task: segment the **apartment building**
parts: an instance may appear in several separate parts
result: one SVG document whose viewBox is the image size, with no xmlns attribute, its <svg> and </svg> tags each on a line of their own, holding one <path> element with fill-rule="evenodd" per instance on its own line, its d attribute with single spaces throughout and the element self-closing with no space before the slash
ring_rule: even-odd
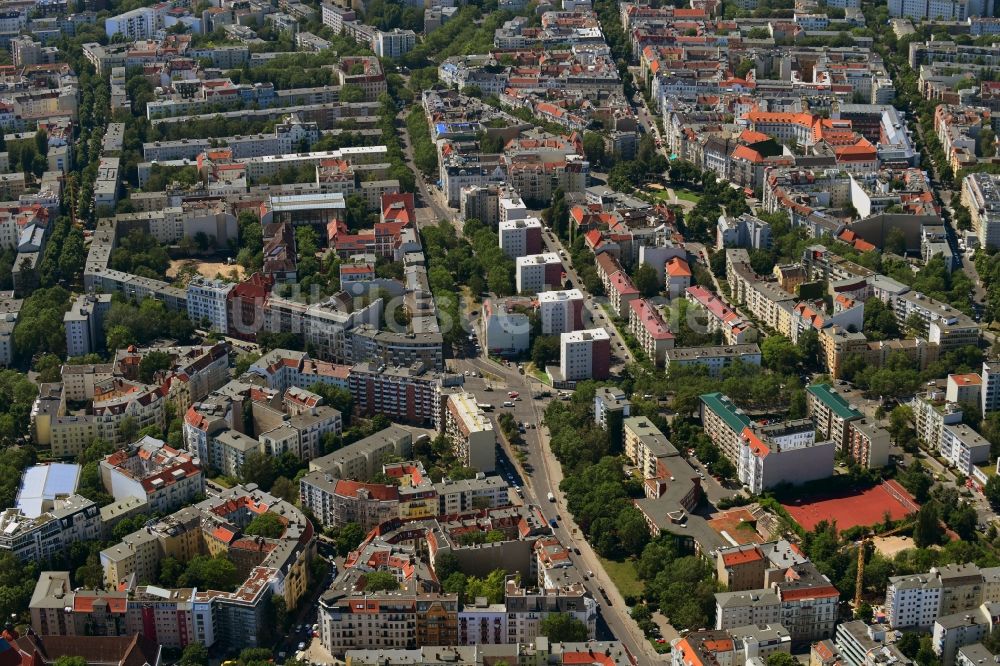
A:
<svg viewBox="0 0 1000 666">
<path fill-rule="evenodd" d="M 737 248 L 769 249 L 771 245 L 770 225 L 751 214 L 744 214 L 739 217 L 728 217 L 722 214 L 717 221 L 716 249 Z"/>
<path fill-rule="evenodd" d="M 610 336 L 604 328 L 596 328 L 565 333 L 560 334 L 560 372 L 562 381 L 571 382 L 586 379 L 604 379 L 608 378 L 611 352 L 610 345 Z"/>
<path fill-rule="evenodd" d="M 335 478 L 364 481 L 369 479 L 381 470 L 382 463 L 390 456 L 409 459 L 412 453 L 413 435 L 411 431 L 401 426 L 394 425 L 327 455 L 310 461 L 309 471 L 319 471 Z"/>
<path fill-rule="evenodd" d="M 742 443 L 742 435 L 744 430 L 752 425 L 752 421 L 726 396 L 720 393 L 713 393 L 700 396 L 700 416 L 704 432 L 719 449 L 721 453 L 732 461 L 739 461 Z"/>
<path fill-rule="evenodd" d="M 458 204 L 462 220 L 477 219 L 489 228 L 496 228 L 500 222 L 498 204 L 502 187 L 495 185 L 482 186 L 476 185 L 461 188 Z"/>
<path fill-rule="evenodd" d="M 647 357 L 657 365 L 664 365 L 667 352 L 674 348 L 674 336 L 660 312 L 652 302 L 643 298 L 637 298 L 629 302 L 629 330 L 645 353 Z"/>
<path fill-rule="evenodd" d="M 261 379 L 266 387 L 282 393 L 293 387 L 311 387 L 315 382 L 350 390 L 349 375 L 352 367 L 371 367 L 364 364 L 353 366 L 340 365 L 314 359 L 306 352 L 278 348 L 265 354 L 248 368 L 248 372 L 253 376 L 246 379 Z"/>
<path fill-rule="evenodd" d="M 380 95 L 387 92 L 387 83 L 381 63 L 377 58 L 369 56 L 348 56 L 340 59 L 336 67 L 340 86 L 351 85 L 361 88 L 365 95 L 365 101 L 377 101 Z M 325 25 L 329 14 L 334 32 L 339 32 L 335 22 L 345 20 L 346 13 L 353 15 L 353 10 L 343 10 L 335 7 L 329 10 L 325 4 L 322 9 Z"/>
<path fill-rule="evenodd" d="M 66 334 L 67 357 L 83 356 L 102 349 L 105 341 L 104 322 L 104 317 L 110 309 L 112 298 L 110 294 L 85 294 L 77 297 L 73 302 L 69 310 L 64 314 L 63 321 Z"/>
<path fill-rule="evenodd" d="M 500 192 L 497 203 L 498 217 L 498 222 L 507 222 L 525 219 L 529 219 L 529 210 L 521 197 L 515 190 L 509 189 L 505 189 Z"/>
<path fill-rule="evenodd" d="M 991 446 L 989 442 L 978 433 L 963 423 L 943 426 L 938 450 L 941 456 L 957 469 L 959 473 L 965 476 L 970 476 L 975 466 L 989 462 Z"/>
<path fill-rule="evenodd" d="M 980 333 L 980 325 L 971 318 L 948 304 L 934 300 L 918 292 L 909 291 L 896 297 L 893 301 L 894 310 L 899 325 L 904 327 L 911 316 L 917 315 L 927 329 L 927 342 L 939 344 L 942 353 L 965 346 L 978 344 Z"/>
<path fill-rule="evenodd" d="M 910 404 L 913 409 L 916 433 L 920 440 L 933 449 L 940 449 L 943 431 L 945 425 L 956 425 L 962 423 L 963 411 L 959 405 L 946 401 L 944 393 L 937 391 L 931 391 L 926 393 L 918 394 Z"/>
<path fill-rule="evenodd" d="M 972 610 L 944 616 L 937 618 L 932 631 L 932 649 L 939 658 L 943 666 L 954 666 L 960 648 L 981 642 L 989 636 L 992 630 L 1000 621 L 1000 604 L 987 602 Z"/>
<path fill-rule="evenodd" d="M 13 291 L 0 292 L 0 366 L 10 366 L 14 361 L 13 334 L 24 300 L 15 298 Z"/>
<path fill-rule="evenodd" d="M 257 433 L 260 450 L 267 455 L 277 457 L 289 452 L 302 461 L 308 461 L 318 456 L 322 449 L 322 441 L 326 435 L 336 435 L 342 432 L 342 415 L 338 410 L 323 404 L 323 398 L 305 389 L 294 387 L 285 391 L 279 404 L 257 400 L 253 402 L 251 410 L 255 434 Z"/>
<path fill-rule="evenodd" d="M 448 394 L 445 406 L 444 431 L 451 443 L 455 455 L 464 466 L 486 473 L 493 472 L 496 464 L 495 451 L 497 440 L 492 424 L 478 405 L 474 395 L 464 391 Z"/>
<path fill-rule="evenodd" d="M 418 362 L 408 367 L 389 367 L 372 363 L 361 363 L 350 366 L 347 384 L 353 398 L 353 404 L 358 413 L 366 415 L 385 414 L 392 420 L 421 425 L 438 424 L 441 417 L 441 388 L 444 376 L 426 368 L 422 363 Z"/>
<path fill-rule="evenodd" d="M 146 435 L 127 448 L 114 452 L 100 461 L 99 471 L 104 488 L 119 502 L 133 497 L 142 500 L 150 513 L 166 513 L 188 503 L 195 497 L 205 493 L 205 478 L 199 462 L 190 452 L 174 449 L 161 440 Z"/>
<path fill-rule="evenodd" d="M 612 309 L 616 316 L 623 319 L 629 319 L 630 303 L 641 295 L 629 276 L 624 270 L 616 257 L 609 253 L 602 253 L 597 255 L 597 264 L 598 274 L 602 281 Z"/>
<path fill-rule="evenodd" d="M 866 469 L 877 469 L 888 465 L 891 440 L 889 432 L 878 424 L 864 419 L 855 419 L 848 422 L 848 436 L 846 444 L 843 450 L 856 464 Z"/>
<path fill-rule="evenodd" d="M 758 589 L 762 586 L 769 563 L 767 558 L 761 547 L 757 544 L 745 544 L 718 549 L 715 554 L 717 577 L 720 583 L 730 592 L 737 592 Z"/>
<path fill-rule="evenodd" d="M 219 137 L 212 139 L 187 139 L 147 142 L 143 144 L 143 156 L 148 166 L 144 163 L 141 167 L 145 179 L 145 170 L 153 168 L 151 163 L 178 160 L 190 160 L 195 163 L 200 155 L 214 153 L 213 148 L 223 144 L 232 159 L 236 160 L 295 152 L 302 143 L 312 144 L 320 138 L 319 123 L 294 120 L 277 123 L 272 132 L 256 134 Z"/>
<path fill-rule="evenodd" d="M 113 210 L 118 200 L 118 191 L 120 184 L 120 159 L 116 157 L 102 157 L 99 163 L 97 176 L 94 186 L 94 201 L 95 209 L 105 206 Z M 137 11 L 143 11 L 143 9 L 138 9 Z"/>
<path fill-rule="evenodd" d="M 688 633 L 685 637 L 674 639 L 671 643 L 671 666 L 697 666 L 701 664 L 731 664 L 765 662 L 770 655 L 779 652 L 789 654 L 791 650 L 791 638 L 787 630 L 780 624 L 764 624 L 735 627 L 727 631 L 701 629 Z"/>
<path fill-rule="evenodd" d="M 888 7 L 890 16 L 917 19 L 965 21 L 971 17 L 986 16 L 993 16 L 993 2 L 989 0 L 889 0 Z"/>
<path fill-rule="evenodd" d="M 832 326 L 819 330 L 819 342 L 822 360 L 824 365 L 833 378 L 840 378 L 845 360 L 853 355 L 864 356 L 868 351 L 868 342 L 866 336 L 861 331 L 853 331 L 837 326 Z"/>
<path fill-rule="evenodd" d="M 412 50 L 416 44 L 416 34 L 411 30 L 396 28 L 391 31 L 376 30 L 372 45 L 372 49 L 379 58 L 399 58 Z"/>
<path fill-rule="evenodd" d="M 189 319 L 197 326 L 207 325 L 208 329 L 213 330 L 224 335 L 228 332 L 228 297 L 235 284 L 221 280 L 196 277 L 190 280 L 187 286 L 187 310 Z"/>
<path fill-rule="evenodd" d="M 622 390 L 615 387 L 600 387 L 595 391 L 594 419 L 598 426 L 609 432 L 609 436 L 611 444 L 611 450 L 617 451 L 622 449 L 623 441 L 623 421 L 631 415 L 631 403 Z"/>
<path fill-rule="evenodd" d="M 662 476 L 659 463 L 662 458 L 677 455 L 677 450 L 662 432 L 657 428 L 645 417 L 628 417 L 623 420 L 624 444 L 624 450 L 626 457 L 639 469 L 643 479 L 654 479 Z"/>
<path fill-rule="evenodd" d="M 554 252 L 521 256 L 516 259 L 516 271 L 515 275 L 516 287 L 519 294 L 534 294 L 562 286 L 564 269 L 559 255 Z"/>
<path fill-rule="evenodd" d="M 835 636 L 835 648 L 840 662 L 846 666 L 879 666 L 885 664 L 899 664 L 899 666 L 910 666 L 913 662 L 899 651 L 897 647 L 889 642 L 886 629 L 879 625 L 867 625 L 862 621 L 857 620 L 838 624 Z"/>
<path fill-rule="evenodd" d="M 711 376 L 720 376 L 724 369 L 737 362 L 759 366 L 761 362 L 761 350 L 756 343 L 713 346 L 673 348 L 667 350 L 665 354 L 665 365 L 667 372 L 671 367 L 680 366 L 705 366 Z"/>
<path fill-rule="evenodd" d="M 693 275 L 689 263 L 684 259 L 680 257 L 672 257 L 665 263 L 665 284 L 666 292 L 669 298 L 674 299 L 685 293 L 686 289 L 690 287 Z"/>
<path fill-rule="evenodd" d="M 685 298 L 691 303 L 699 307 L 704 312 L 707 331 L 711 333 L 718 331 L 722 332 L 724 343 L 731 345 L 753 342 L 757 336 L 756 329 L 722 301 L 718 296 L 703 286 L 697 285 L 685 289 Z"/>
<path fill-rule="evenodd" d="M 446 478 L 432 485 L 437 503 L 436 516 L 454 515 L 479 509 L 504 507 L 510 504 L 507 483 L 499 476 L 485 476 L 481 473 L 472 479 L 454 480 Z M 404 492 L 401 496 L 401 501 L 415 502 Z M 408 516 L 417 517 L 411 509 Z"/>
<path fill-rule="evenodd" d="M 807 398 L 807 411 L 815 422 L 817 430 L 821 437 L 834 441 L 840 451 L 847 447 L 849 440 L 849 428 L 851 422 L 863 419 L 862 413 L 852 406 L 828 383 L 810 385 L 806 388 Z"/>
<path fill-rule="evenodd" d="M 75 542 L 96 540 L 102 537 L 100 511 L 96 503 L 76 493 L 44 501 L 37 507 L 38 511 L 30 510 L 27 514 L 23 508 L 9 508 L 0 513 L 0 552 L 8 552 L 22 562 L 45 562 L 61 557 Z"/>
<path fill-rule="evenodd" d="M 331 3 L 324 2 L 321 7 L 323 24 L 331 28 L 335 34 L 339 35 L 344 31 L 345 23 L 357 21 L 356 13 L 350 8 L 344 8 Z"/>
<path fill-rule="evenodd" d="M 525 311 L 531 304 L 523 299 L 512 298 L 507 300 L 495 299 L 484 299 L 481 319 L 485 341 L 485 347 L 490 353 L 505 356 L 516 356 L 529 351 L 531 340 L 531 322 Z"/>
<path fill-rule="evenodd" d="M 332 587 L 319 598 L 320 641 L 333 655 L 342 655 L 348 650 L 378 646 L 382 649 L 411 649 L 423 644 L 428 624 L 433 623 L 437 639 L 426 643 L 438 645 L 458 645 L 458 594 L 415 594 L 407 591 L 381 592 L 373 594 L 358 594 Z"/>
<path fill-rule="evenodd" d="M 355 666 L 406 666 L 412 664 L 426 664 L 436 666 L 450 663 L 471 664 L 484 664 L 495 659 L 510 663 L 520 658 L 524 658 L 556 666 L 567 666 L 580 663 L 599 654 L 605 666 L 635 666 L 636 660 L 619 641 L 589 641 L 577 643 L 565 642 L 553 643 L 543 636 L 533 641 L 500 645 L 492 645 L 483 640 L 478 643 L 445 648 L 432 646 L 409 649 L 392 649 L 348 650 L 345 657 Z"/>
<path fill-rule="evenodd" d="M 888 624 L 895 629 L 918 628 L 929 629 L 939 617 L 971 611 L 985 602 L 995 602 L 1000 596 L 1000 568 L 982 568 L 971 564 L 954 564 L 931 568 L 928 573 L 891 577 L 886 591 L 885 606 Z"/>
<path fill-rule="evenodd" d="M 105 19 L 105 34 L 110 38 L 120 34 L 124 37 L 126 42 L 131 42 L 153 38 L 158 28 L 162 27 L 155 8 L 143 7 Z"/>
<path fill-rule="evenodd" d="M 542 236 L 542 222 L 536 218 L 521 219 L 499 222 L 498 233 L 500 247 L 507 256 L 513 259 L 529 255 L 537 255 L 543 251 Z"/>
<path fill-rule="evenodd" d="M 764 589 L 753 589 L 753 590 L 722 592 L 715 595 L 716 601 L 715 626 L 716 630 L 726 630 L 749 625 L 778 624 L 782 616 L 780 598 L 775 591 Z"/>
<path fill-rule="evenodd" d="M 981 375 L 982 383 L 980 395 L 981 395 L 981 409 L 984 416 L 990 412 L 1000 409 L 1000 365 L 994 360 L 987 359 L 983 361 L 983 366 Z"/>
<path fill-rule="evenodd" d="M 309 509 L 323 527 L 337 527 L 352 523 L 358 523 L 366 533 L 384 522 L 400 516 L 400 491 L 396 486 L 340 479 L 329 477 L 322 472 L 314 471 L 305 475 L 299 482 L 299 490 L 302 506 Z"/>
<path fill-rule="evenodd" d="M 371 332 L 368 324 L 381 318 L 383 302 L 379 298 L 366 306 L 351 311 L 335 298 L 310 304 L 277 296 L 273 292 L 265 301 L 262 313 L 254 324 L 257 330 L 264 330 L 272 332 L 296 332 L 302 335 L 320 359 L 342 363 L 349 359 L 360 361 L 377 355 L 378 343 L 373 340 L 370 348 L 364 343 L 373 337 L 377 338 L 378 328 Z"/>
<path fill-rule="evenodd" d="M 260 490 L 236 486 L 144 526 L 99 554 L 107 587 L 125 593 L 124 620 L 114 627 L 116 635 L 138 635 L 179 650 L 192 641 L 229 650 L 260 646 L 265 638 L 266 614 L 276 593 L 292 608 L 299 603 L 311 584 L 309 565 L 315 555 L 314 527 L 295 506 Z M 160 561 L 169 556 L 184 564 L 199 555 L 223 555 L 235 563 L 242 581 L 233 592 L 202 590 L 155 587 L 141 583 L 155 578 Z M 254 517 L 264 512 L 274 514 L 285 528 L 279 537 L 247 537 L 243 533 Z M 77 612 L 87 614 L 94 602 L 66 606 L 67 624 Z M 44 609 L 50 607 L 51 599 L 44 593 L 51 586 L 45 585 L 32 600 Z M 104 593 L 89 595 L 98 600 Z M 44 619 L 45 612 L 38 612 L 38 619 Z"/>
<path fill-rule="evenodd" d="M 424 316 L 414 317 L 411 321 L 411 329 L 416 321 L 432 326 L 432 330 L 421 331 L 396 332 L 381 330 L 375 325 L 366 323 L 351 329 L 349 358 L 356 362 L 368 361 L 379 362 L 389 365 L 409 366 L 419 361 L 429 368 L 444 370 L 442 334 L 436 328 L 436 318 L 426 312 L 427 303 L 420 303 L 420 311 L 416 308 L 410 309 L 410 313 L 423 311 Z M 429 291 L 423 293 L 429 300 Z"/>
<path fill-rule="evenodd" d="M 95 437 L 118 446 L 126 445 L 123 422 L 138 424 L 140 429 L 148 426 L 165 427 L 166 392 L 160 387 L 138 384 L 116 377 L 94 394 L 90 413 L 80 416 L 69 415 L 56 417 L 51 424 L 52 454 L 57 457 L 75 457 L 88 447 Z"/>
<path fill-rule="evenodd" d="M 565 332 L 571 332 L 583 328 L 584 296 L 578 288 L 569 290 L 549 291 L 540 292 L 537 296 L 542 331 L 542 335 L 558 335 Z"/>
<path fill-rule="evenodd" d="M 996 657 L 993 653 L 980 643 L 970 645 L 959 648 L 957 652 L 956 663 L 960 666 L 974 666 L 986 664 L 995 659 Z"/>
<path fill-rule="evenodd" d="M 813 419 L 800 419 L 764 426 L 749 425 L 741 433 L 739 455 L 735 461 L 740 481 L 751 489 L 752 493 L 759 494 L 764 490 L 780 484 L 799 484 L 832 476 L 836 449 L 833 441 L 816 441 Z"/>
</svg>

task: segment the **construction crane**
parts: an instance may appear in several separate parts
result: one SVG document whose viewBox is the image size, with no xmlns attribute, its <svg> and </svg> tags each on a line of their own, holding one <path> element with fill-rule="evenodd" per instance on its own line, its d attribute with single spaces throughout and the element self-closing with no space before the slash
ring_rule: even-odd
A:
<svg viewBox="0 0 1000 666">
<path fill-rule="evenodd" d="M 854 609 L 856 613 L 861 608 L 864 576 L 865 560 L 867 545 L 871 540 L 871 535 L 864 535 L 859 542 L 856 580 L 856 587 L 854 601 Z"/>
</svg>

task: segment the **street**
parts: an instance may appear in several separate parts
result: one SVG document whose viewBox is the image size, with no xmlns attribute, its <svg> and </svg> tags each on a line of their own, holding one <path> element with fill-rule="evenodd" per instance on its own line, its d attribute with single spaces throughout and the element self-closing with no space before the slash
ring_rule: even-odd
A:
<svg viewBox="0 0 1000 666">
<path fill-rule="evenodd" d="M 530 424 L 524 435 L 525 465 L 518 470 L 513 453 L 503 445 L 497 471 L 506 475 L 509 483 L 522 486 L 526 503 L 538 505 L 546 520 L 557 519 L 555 534 L 566 547 L 579 549 L 580 554 L 573 557 L 581 572 L 594 572 L 585 584 L 602 611 L 599 632 L 605 631 L 619 640 L 642 663 L 664 663 L 667 659 L 657 654 L 628 613 L 628 606 L 580 531 L 573 523 L 558 487 L 562 477 L 561 468 L 549 449 L 548 432 L 542 424 L 542 413 L 548 401 L 532 398 L 548 387 L 530 374 L 521 374 L 515 365 L 502 365 L 479 355 L 447 360 L 450 369 L 463 374 L 469 371 L 464 388 L 476 396 L 478 402 L 498 405 L 504 403 L 508 391 L 514 390 L 521 394 L 510 411 L 517 422 Z M 408 134 L 404 129 L 401 133 L 407 163 L 415 174 L 419 196 L 416 201 L 418 225 L 434 224 L 440 219 L 457 220 L 458 214 L 444 205 L 436 191 L 429 187 L 414 163 Z M 635 360 L 618 332 L 594 300 L 588 296 L 585 301 L 586 317 L 609 330 L 618 367 Z M 557 238 L 550 232 L 543 235 L 546 250 L 560 253 L 568 279 L 585 293 L 578 274 L 568 263 L 568 255 Z M 499 438 L 500 431 L 495 412 L 490 415 Z M 549 491 L 556 497 L 556 502 L 547 502 Z M 601 593 L 601 587 L 612 603 L 607 603 Z M 456 223 L 456 230 L 461 235 L 461 225 Z M 481 377 L 471 377 L 473 371 Z"/>
<path fill-rule="evenodd" d="M 474 371 L 487 377 L 466 377 L 465 388 L 476 396 L 477 401 L 493 404 L 502 403 L 510 390 L 520 393 L 512 408 L 499 408 L 490 416 L 499 437 L 500 429 L 496 417 L 502 410 L 511 413 L 517 422 L 531 425 L 522 436 L 524 441 L 525 465 L 519 469 L 513 452 L 503 442 L 501 446 L 504 456 L 498 460 L 498 472 L 506 477 L 510 484 L 522 486 L 525 502 L 539 506 L 546 521 L 555 518 L 558 526 L 552 531 L 566 547 L 579 549 L 580 555 L 573 555 L 573 559 L 580 572 L 593 572 L 594 576 L 586 581 L 585 585 L 601 609 L 601 618 L 606 629 L 644 663 L 664 663 L 666 658 L 656 654 L 651 645 L 628 614 L 628 607 L 581 532 L 572 521 L 559 486 L 562 479 L 561 467 L 549 448 L 549 431 L 542 425 L 543 411 L 549 400 L 558 398 L 532 398 L 549 387 L 530 375 L 521 375 L 515 365 L 508 366 L 480 357 L 449 359 L 449 367 L 456 372 Z M 599 588 L 603 588 L 611 601 L 610 605 L 605 602 Z M 546 500 L 549 491 L 557 498 L 555 503 Z"/>
<path fill-rule="evenodd" d="M 575 268 L 571 264 L 568 253 L 560 240 L 552 230 L 545 230 L 542 236 L 545 251 L 559 254 L 562 259 L 565 272 L 572 287 L 580 290 L 584 295 L 584 311 L 585 326 L 606 328 L 611 337 L 611 343 L 612 353 L 614 357 L 611 364 L 613 373 L 617 369 L 621 369 L 625 363 L 633 363 L 635 359 L 615 325 L 601 307 L 602 302 L 606 303 L 607 299 L 603 298 L 599 299 L 588 294 Z"/>
</svg>

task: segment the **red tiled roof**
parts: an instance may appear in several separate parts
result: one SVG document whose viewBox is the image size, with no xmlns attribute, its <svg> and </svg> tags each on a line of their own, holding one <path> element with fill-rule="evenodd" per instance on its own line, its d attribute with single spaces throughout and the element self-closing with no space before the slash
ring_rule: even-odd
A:
<svg viewBox="0 0 1000 666">
<path fill-rule="evenodd" d="M 729 553 L 723 554 L 723 562 L 725 566 L 735 566 L 751 562 L 763 560 L 763 555 L 758 548 L 751 548 Z"/>
<path fill-rule="evenodd" d="M 345 480 L 338 480 L 336 487 L 336 494 L 343 496 L 355 497 L 359 490 L 365 490 L 371 498 L 382 501 L 398 500 L 399 495 L 396 486 L 388 485 L 364 483 L 355 481 Z"/>
<path fill-rule="evenodd" d="M 840 597 L 839 593 L 837 589 L 831 585 L 825 585 L 816 587 L 809 587 L 787 590 L 780 590 L 780 596 L 783 601 L 791 601 L 814 598 Z"/>
<path fill-rule="evenodd" d="M 88 595 L 78 593 L 74 596 L 73 607 L 73 611 L 85 613 L 93 612 L 94 608 L 95 602 L 102 601 L 106 602 L 109 611 L 113 613 L 125 613 L 127 606 L 127 600 L 123 597 L 118 596 Z"/>
<path fill-rule="evenodd" d="M 739 145 L 734 150 L 732 154 L 732 159 L 742 159 L 756 164 L 763 161 L 763 156 L 757 151 L 747 146 Z"/>
<path fill-rule="evenodd" d="M 666 269 L 669 276 L 674 277 L 691 277 L 692 273 L 687 261 L 679 257 L 674 257 L 667 262 Z"/>
</svg>

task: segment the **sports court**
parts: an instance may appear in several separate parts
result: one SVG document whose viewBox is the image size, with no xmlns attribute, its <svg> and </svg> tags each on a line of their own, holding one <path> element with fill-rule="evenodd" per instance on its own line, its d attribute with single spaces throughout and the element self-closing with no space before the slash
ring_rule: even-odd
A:
<svg viewBox="0 0 1000 666">
<path fill-rule="evenodd" d="M 781 504 L 801 526 L 808 531 L 813 530 L 818 523 L 824 520 L 836 522 L 839 531 L 858 526 L 870 526 L 882 522 L 887 510 L 892 520 L 898 520 L 919 511 L 919 505 L 907 491 L 895 481 L 890 480 L 869 488 L 785 503 Z"/>
</svg>

